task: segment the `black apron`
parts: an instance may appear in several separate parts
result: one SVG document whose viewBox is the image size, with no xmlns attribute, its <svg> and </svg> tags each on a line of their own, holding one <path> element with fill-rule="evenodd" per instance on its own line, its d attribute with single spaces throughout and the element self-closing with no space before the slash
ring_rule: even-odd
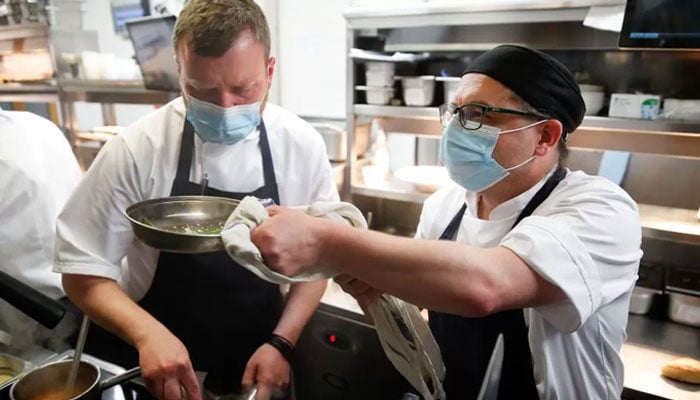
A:
<svg viewBox="0 0 700 400">
<path fill-rule="evenodd" d="M 161 251 L 152 285 L 139 304 L 183 342 L 188 351 L 195 370 L 208 372 L 204 387 L 216 394 L 234 393 L 240 389 L 240 383 L 246 364 L 256 349 L 268 340 L 282 313 L 283 301 L 278 285 L 264 281 L 233 261 L 225 251 L 201 254 L 179 254 Z M 203 194 L 238 199 L 251 195 L 261 198 L 270 198 L 280 205 L 272 158 L 265 126 L 262 121 L 259 127 L 264 180 L 264 185 L 251 193 L 227 192 L 207 187 Z M 173 183 L 170 196 L 200 195 L 202 187 L 199 183 L 188 182 L 194 144 L 194 129 L 187 119 L 183 131 L 176 176 Z M 120 341 L 121 345 L 96 354 L 125 367 L 138 365 L 138 354 L 134 349 Z M 231 178 L 236 180 L 236 166 L 232 165 Z M 119 339 L 113 336 L 111 347 Z"/>
<path fill-rule="evenodd" d="M 531 355 L 528 340 L 528 329 L 525 323 L 523 309 L 501 311 L 481 318 L 469 318 L 451 314 L 429 311 L 429 322 L 431 330 L 440 348 L 446 369 L 446 377 L 443 383 L 447 398 L 451 400 L 467 400 L 476 399 L 494 346 L 499 333 L 503 333 L 505 350 L 498 399 L 539 399 L 535 383 Z M 565 176 L 565 168 L 559 167 L 521 212 L 513 226 L 514 227 L 523 219 L 529 216 L 542 203 Z M 441 240 L 454 240 L 466 208 L 465 203 L 450 222 L 440 237 Z"/>
</svg>

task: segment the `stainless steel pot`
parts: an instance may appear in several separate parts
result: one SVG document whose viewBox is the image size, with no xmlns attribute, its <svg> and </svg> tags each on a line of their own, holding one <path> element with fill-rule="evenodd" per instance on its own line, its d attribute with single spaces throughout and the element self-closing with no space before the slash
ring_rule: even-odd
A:
<svg viewBox="0 0 700 400">
<path fill-rule="evenodd" d="M 136 237 L 146 244 L 160 250 L 178 253 L 203 253 L 224 250 L 224 246 L 221 239 L 220 230 L 240 201 L 223 197 L 203 196 L 173 196 L 140 202 L 130 206 L 125 211 L 126 216 L 129 220 Z"/>
<path fill-rule="evenodd" d="M 47 364 L 31 371 L 22 377 L 13 384 L 10 393 L 11 400 L 65 400 L 65 386 L 73 360 L 67 360 Z M 141 375 L 141 368 L 137 367 L 101 382 L 101 376 L 100 369 L 92 363 L 81 360 L 73 392 L 69 400 L 100 400 L 102 391 Z"/>
</svg>

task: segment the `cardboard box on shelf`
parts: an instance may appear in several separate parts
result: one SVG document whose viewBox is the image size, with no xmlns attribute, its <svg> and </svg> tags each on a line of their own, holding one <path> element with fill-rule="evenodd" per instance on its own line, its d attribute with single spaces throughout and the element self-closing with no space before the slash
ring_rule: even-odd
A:
<svg viewBox="0 0 700 400">
<path fill-rule="evenodd" d="M 661 96 L 648 94 L 637 94 L 613 93 L 611 97 L 609 112 L 610 117 L 632 118 L 639 119 L 654 119 L 658 116 L 661 100 Z"/>
</svg>

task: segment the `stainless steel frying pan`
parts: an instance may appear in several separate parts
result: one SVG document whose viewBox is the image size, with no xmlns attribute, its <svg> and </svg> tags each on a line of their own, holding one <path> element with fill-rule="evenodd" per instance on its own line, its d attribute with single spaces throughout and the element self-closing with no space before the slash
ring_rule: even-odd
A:
<svg viewBox="0 0 700 400">
<path fill-rule="evenodd" d="M 203 253 L 224 250 L 220 232 L 225 222 L 240 202 L 236 200 L 222 197 L 204 196 L 174 196 L 148 200 L 131 205 L 125 211 L 126 216 L 129 220 L 136 237 L 146 244 L 159 250 L 180 253 Z"/>
</svg>

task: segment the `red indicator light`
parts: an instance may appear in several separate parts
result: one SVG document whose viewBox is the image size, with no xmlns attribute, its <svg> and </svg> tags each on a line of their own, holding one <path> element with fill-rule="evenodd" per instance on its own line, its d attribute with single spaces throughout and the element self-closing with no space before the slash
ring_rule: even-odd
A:
<svg viewBox="0 0 700 400">
<path fill-rule="evenodd" d="M 329 336 L 329 341 L 330 343 L 334 343 L 338 340 L 337 339 L 336 335 L 332 334 L 330 335 Z"/>
</svg>

